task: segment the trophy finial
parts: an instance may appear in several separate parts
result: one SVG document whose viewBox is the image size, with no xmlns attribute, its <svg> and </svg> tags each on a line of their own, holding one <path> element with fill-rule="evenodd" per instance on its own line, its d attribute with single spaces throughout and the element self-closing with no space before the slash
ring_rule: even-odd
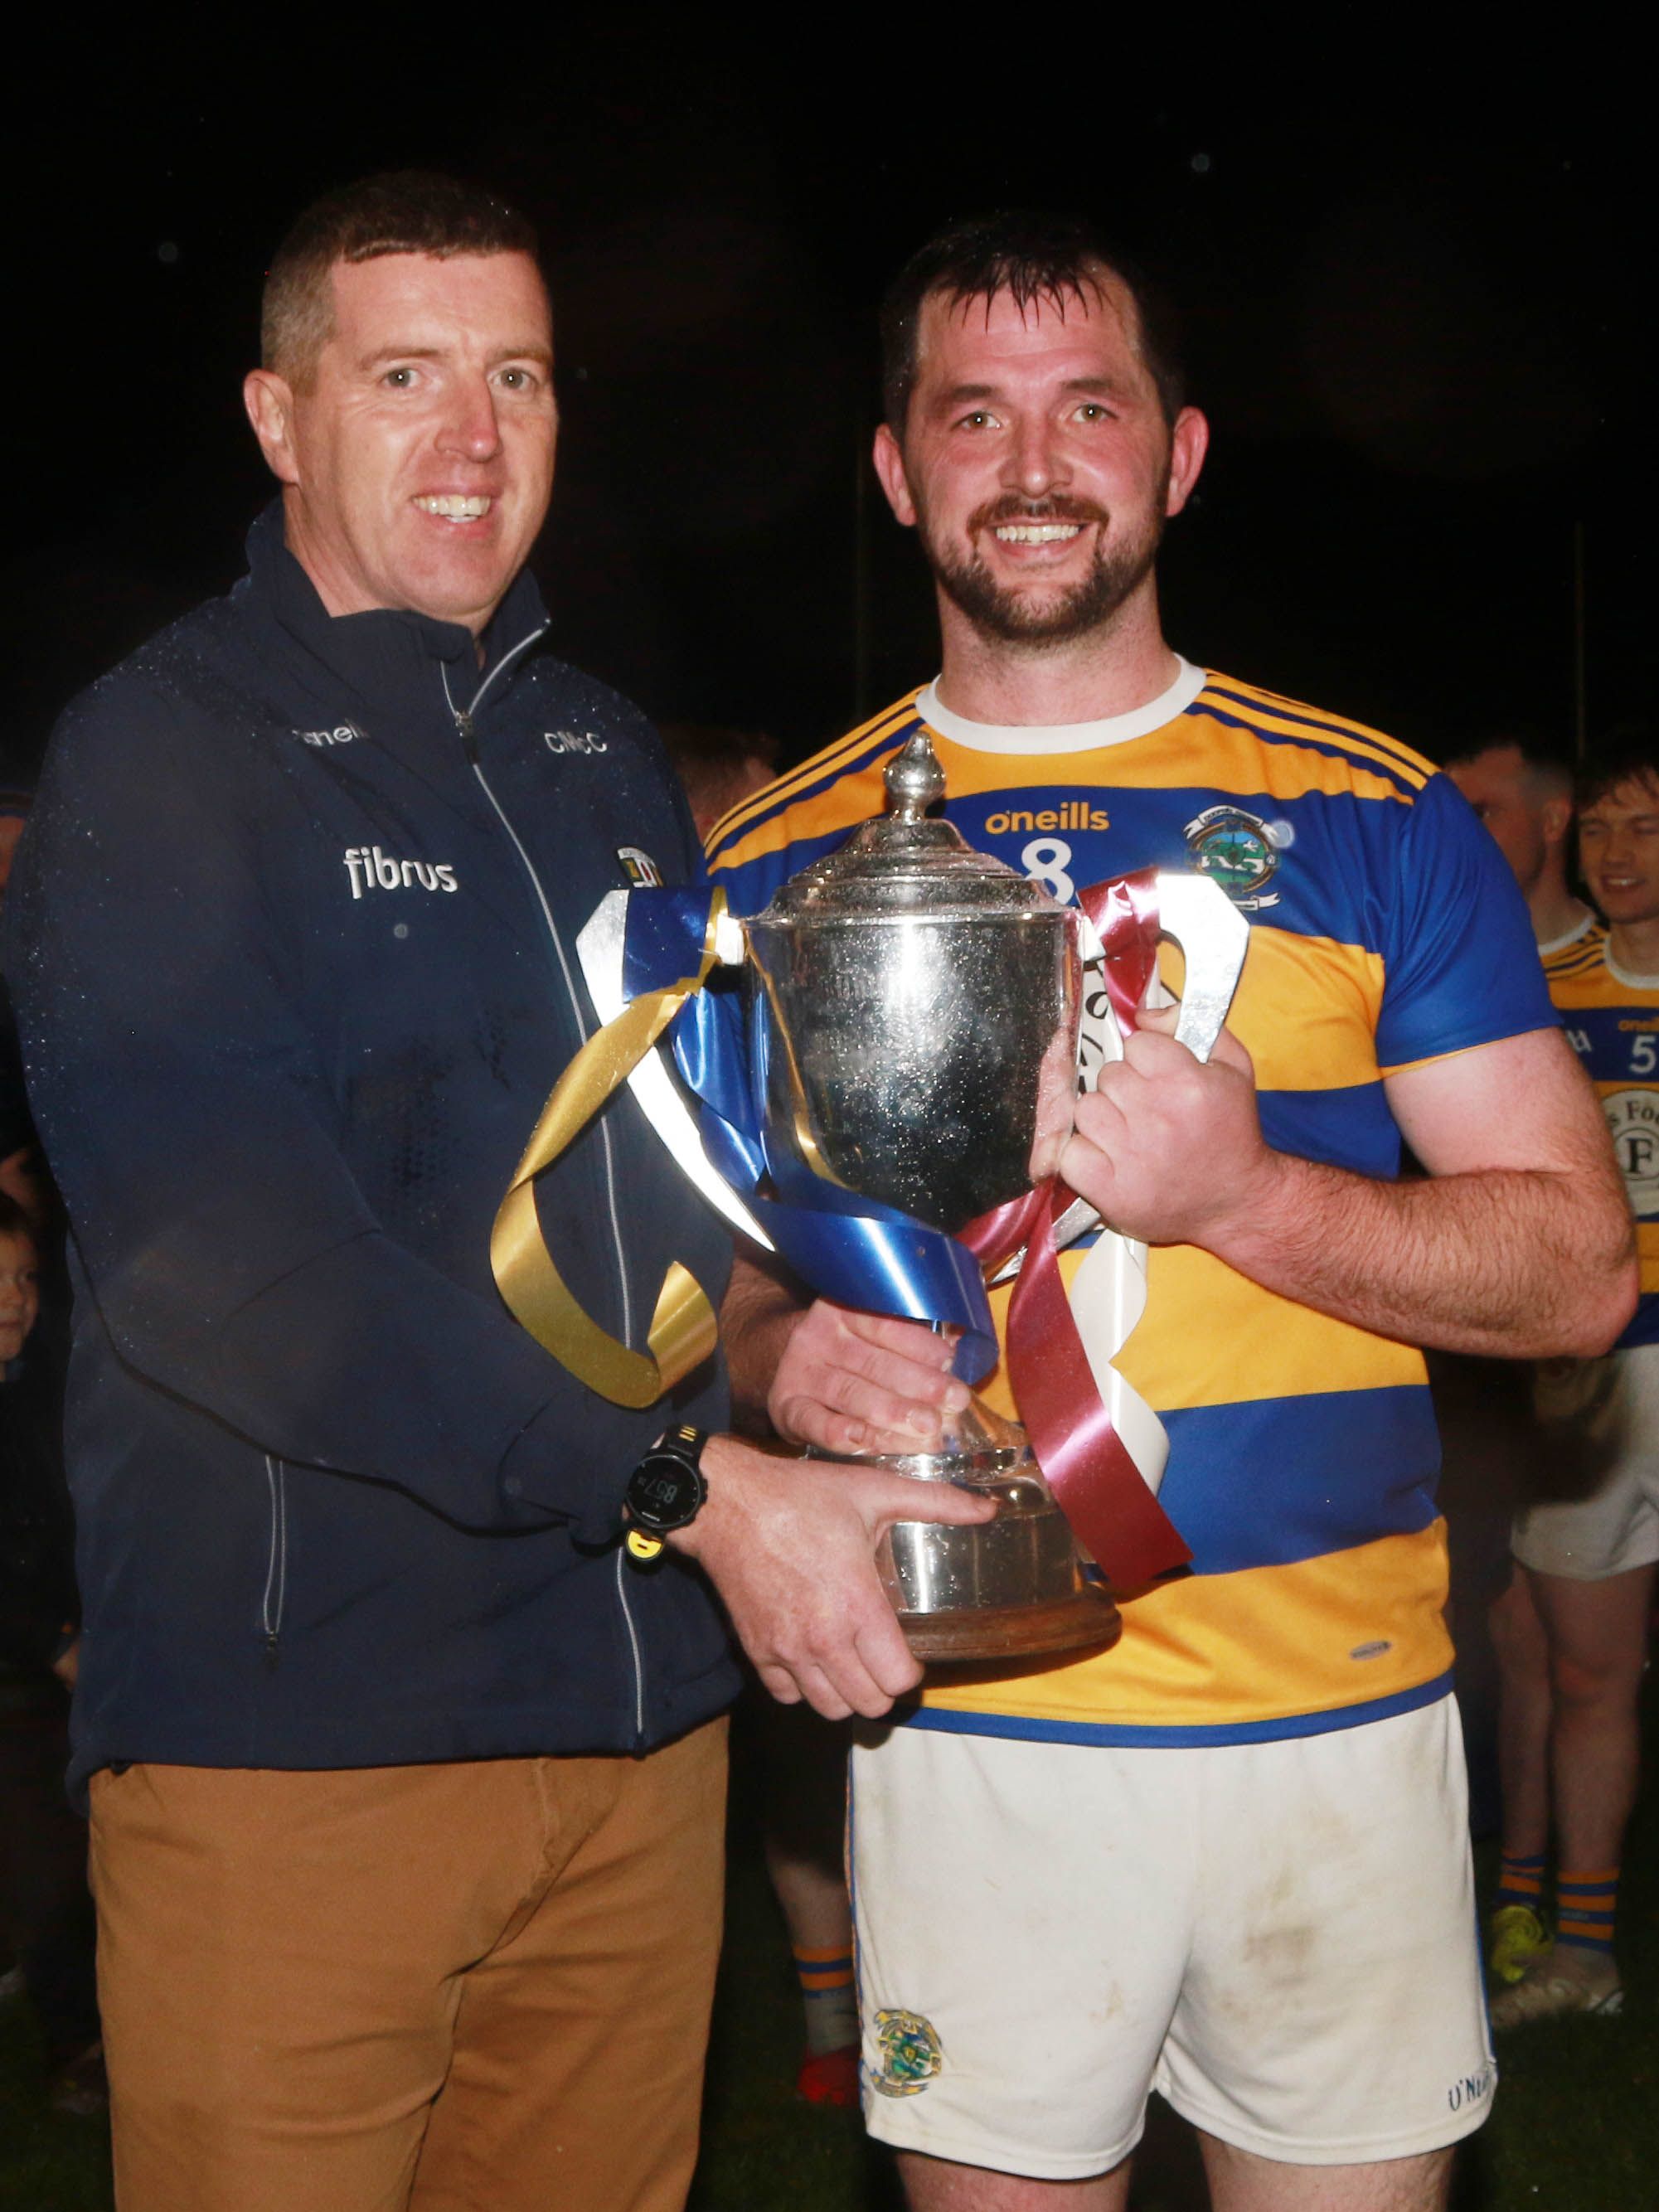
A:
<svg viewBox="0 0 1659 2212">
<path fill-rule="evenodd" d="M 884 778 L 890 816 L 905 823 L 921 823 L 928 810 L 944 793 L 946 781 L 925 728 L 918 728 L 887 765 Z"/>
</svg>

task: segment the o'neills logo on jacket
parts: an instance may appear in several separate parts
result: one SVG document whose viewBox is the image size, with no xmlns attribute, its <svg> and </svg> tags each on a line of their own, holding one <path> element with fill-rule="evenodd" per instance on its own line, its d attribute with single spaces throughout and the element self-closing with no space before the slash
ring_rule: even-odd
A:
<svg viewBox="0 0 1659 2212">
<path fill-rule="evenodd" d="M 430 891 L 455 892 L 459 887 L 452 865 L 395 859 L 386 854 L 378 844 L 371 847 L 347 848 L 343 860 L 349 878 L 353 900 L 361 899 L 367 892 L 376 889 L 391 890 L 417 886 Z"/>
</svg>

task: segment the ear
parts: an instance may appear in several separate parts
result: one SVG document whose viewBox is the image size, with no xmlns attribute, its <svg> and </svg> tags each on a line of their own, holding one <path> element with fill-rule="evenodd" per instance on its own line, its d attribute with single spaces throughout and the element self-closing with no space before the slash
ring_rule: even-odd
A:
<svg viewBox="0 0 1659 2212">
<path fill-rule="evenodd" d="M 1207 452 L 1210 434 L 1206 418 L 1195 407 L 1182 408 L 1172 428 L 1170 482 L 1165 507 L 1166 515 L 1173 517 L 1183 509 L 1198 479 Z"/>
<path fill-rule="evenodd" d="M 299 484 L 299 463 L 294 439 L 294 396 L 288 380 L 274 372 L 261 368 L 248 373 L 242 389 L 246 410 L 265 461 L 274 475 L 285 485 Z"/>
<path fill-rule="evenodd" d="M 1547 848 L 1553 848 L 1564 845 L 1571 827 L 1573 811 L 1571 799 L 1564 796 L 1557 796 L 1545 800 L 1540 810 L 1540 833 Z"/>
<path fill-rule="evenodd" d="M 884 422 L 875 432 L 873 458 L 876 471 L 890 505 L 898 521 L 906 527 L 914 527 L 917 520 L 917 510 L 908 483 L 902 448 L 889 426 Z"/>
</svg>

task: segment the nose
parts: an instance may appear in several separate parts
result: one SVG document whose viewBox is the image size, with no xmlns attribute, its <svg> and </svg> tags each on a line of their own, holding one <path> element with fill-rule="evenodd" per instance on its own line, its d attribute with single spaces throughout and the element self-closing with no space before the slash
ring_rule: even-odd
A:
<svg viewBox="0 0 1659 2212">
<path fill-rule="evenodd" d="M 1040 412 L 1018 417 L 1006 448 L 1002 479 L 1006 487 L 1035 499 L 1069 483 L 1070 472 L 1060 438 L 1047 416 Z"/>
<path fill-rule="evenodd" d="M 485 375 L 462 379 L 455 386 L 453 398 L 437 441 L 441 452 L 474 461 L 488 461 L 495 457 L 501 444 L 493 387 Z"/>
</svg>

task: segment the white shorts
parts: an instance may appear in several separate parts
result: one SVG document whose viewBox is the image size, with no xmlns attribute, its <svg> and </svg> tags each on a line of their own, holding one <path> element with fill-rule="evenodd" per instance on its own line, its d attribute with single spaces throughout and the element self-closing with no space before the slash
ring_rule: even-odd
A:
<svg viewBox="0 0 1659 2212">
<path fill-rule="evenodd" d="M 1460 1727 L 1452 1699 L 1417 1711 L 1315 1737 L 1198 1748 L 1101 1748 L 899 1727 L 853 1756 L 851 1830 L 866 2121 L 885 2142 L 962 2163 L 1042 2179 L 1079 2179 L 1114 2167 L 1139 2141 L 1152 2087 L 1198 2127 L 1260 2156 L 1304 2165 L 1360 2163 L 1424 2153 L 1470 2133 L 1486 2115 L 1495 2080 L 1477 1939 Z"/>
<path fill-rule="evenodd" d="M 1544 1494 L 1516 1516 L 1512 1534 L 1513 1553 L 1529 1570 L 1570 1579 L 1601 1580 L 1659 1561 L 1659 1344 L 1613 1352 L 1599 1360 L 1547 1363 L 1536 1370 L 1534 1396 L 1540 1431 Z"/>
</svg>

